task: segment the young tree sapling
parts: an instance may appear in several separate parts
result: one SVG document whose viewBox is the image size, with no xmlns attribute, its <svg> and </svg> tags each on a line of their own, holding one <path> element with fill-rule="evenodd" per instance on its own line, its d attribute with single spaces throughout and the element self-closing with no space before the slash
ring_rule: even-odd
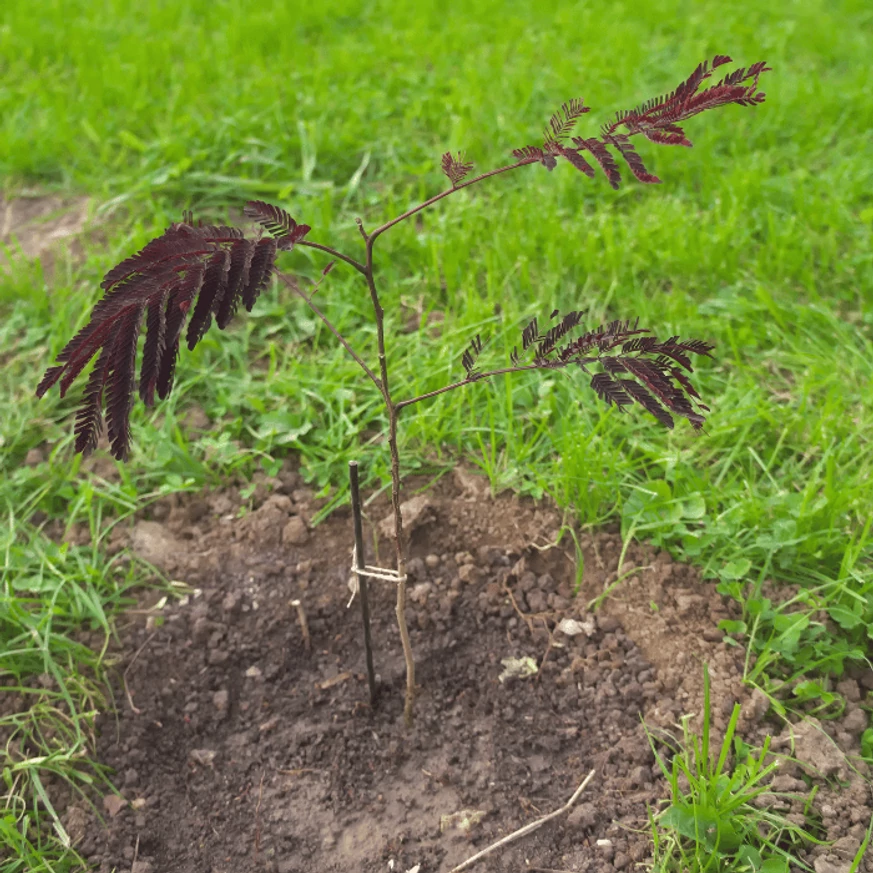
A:
<svg viewBox="0 0 873 873">
<path fill-rule="evenodd" d="M 407 670 L 404 716 L 411 721 L 415 686 L 414 662 L 405 618 L 406 584 L 398 429 L 400 413 L 408 407 L 457 388 L 508 373 L 557 370 L 574 366 L 591 376 L 590 385 L 602 400 L 620 410 L 638 403 L 662 425 L 672 428 L 676 414 L 700 430 L 708 410 L 686 374 L 692 372 L 691 355 L 712 356 L 710 342 L 673 336 L 661 341 L 630 319 L 584 329 L 582 311 L 551 312 L 551 326 L 542 331 L 536 317 L 525 326 L 507 365 L 483 370 L 477 366 L 483 345 L 476 335 L 460 357 L 464 378 L 419 396 L 397 399 L 390 384 L 384 315 L 374 265 L 374 243 L 391 228 L 461 190 L 501 174 L 539 163 L 551 172 L 562 159 L 592 179 L 598 166 L 614 189 L 620 187 L 619 157 L 639 181 L 650 185 L 662 181 L 648 171 L 630 139 L 638 135 L 656 144 L 691 146 L 681 123 L 703 111 L 726 105 L 755 106 L 765 101 L 757 81 L 769 69 L 763 61 L 738 69 L 701 91 L 702 84 L 732 59 L 721 54 L 702 64 L 672 92 L 620 113 L 594 137 L 570 136 L 588 108 L 578 97 L 564 103 L 546 124 L 542 144 L 513 149 L 513 162 L 468 179 L 474 164 L 448 152 L 442 156 L 441 167 L 452 186 L 368 232 L 357 218 L 364 249 L 360 259 L 308 238 L 311 227 L 296 222 L 284 209 L 261 201 L 247 202 L 244 213 L 264 229 L 253 236 L 236 227 L 195 224 L 190 214 L 107 273 L 101 284 L 105 294 L 92 310 L 90 320 L 65 346 L 36 389 L 39 397 L 59 382 L 61 396 L 96 355 L 75 420 L 75 450 L 87 455 L 95 448 L 102 430 L 105 405 L 111 454 L 121 460 L 128 458 L 138 336 L 144 316 L 146 329 L 137 391 L 147 408 L 171 392 L 183 328 L 188 349 L 193 349 L 213 322 L 225 329 L 241 304 L 249 311 L 272 278 L 278 253 L 304 246 L 323 252 L 332 259 L 323 270 L 322 280 L 338 260 L 359 273 L 368 287 L 377 334 L 377 365 L 371 367 L 298 284 L 279 274 L 323 322 L 380 393 L 387 413 L 396 570 L 376 573 L 397 582 L 396 614 Z M 372 691 L 372 664 L 367 652 Z"/>
</svg>

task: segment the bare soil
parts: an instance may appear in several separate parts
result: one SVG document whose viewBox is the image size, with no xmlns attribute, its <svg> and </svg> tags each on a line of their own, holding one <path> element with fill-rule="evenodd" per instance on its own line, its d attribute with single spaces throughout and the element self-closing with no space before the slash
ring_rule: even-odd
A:
<svg viewBox="0 0 873 873">
<path fill-rule="evenodd" d="M 712 673 L 715 725 L 723 728 L 735 700 L 743 704 L 741 732 L 749 743 L 777 733 L 774 745 L 801 761 L 784 763 L 774 787 L 807 796 L 814 784 L 820 788 L 812 814 L 834 846 L 815 848 L 807 860 L 820 873 L 848 870 L 873 811 L 866 771 L 856 756 L 867 713 L 859 707 L 873 676 L 859 673 L 841 684 L 849 701 L 842 720 L 793 726 L 767 721 L 767 700 L 742 684 L 744 649 L 725 642 L 716 624 L 736 611 L 691 569 L 644 545 L 633 545 L 619 569 L 620 535 L 609 531 L 579 535 L 585 565 L 577 591 L 575 552 L 555 508 L 506 495 L 493 498 L 477 478 L 459 470 L 410 505 L 409 622 L 418 665 L 415 724 L 406 729 L 402 717 L 404 678 L 392 583 L 370 582 L 381 697 L 373 708 L 368 703 L 358 604 L 350 606 L 351 520 L 348 510 L 338 511 L 313 530 L 308 523 L 318 504 L 290 468 L 274 480 L 262 480 L 248 501 L 235 489 L 157 503 L 129 532 L 118 532 L 113 548 L 134 551 L 192 589 L 183 600 L 133 613 L 122 631 L 116 676 L 117 711 L 99 718 L 98 757 L 114 769 L 121 796 L 107 798 L 102 823 L 80 802 L 63 808 L 65 825 L 97 869 L 149 873 L 446 872 L 489 843 L 564 803 L 591 769 L 597 773 L 573 811 L 476 865 L 476 871 L 590 871 L 634 869 L 652 856 L 646 811 L 668 795 L 640 719 L 660 735 L 680 736 L 683 715 L 701 722 L 703 663 Z M 368 529 L 377 534 L 388 507 L 383 496 L 369 507 Z M 595 613 L 586 606 L 620 575 L 630 572 Z M 312 646 L 307 648 L 293 600 L 301 601 Z M 515 677 L 505 659 L 519 659 L 534 674 Z M 391 544 L 382 538 L 380 563 L 391 566 Z"/>
<path fill-rule="evenodd" d="M 92 201 L 84 197 L 72 198 L 53 195 L 40 195 L 5 199 L 0 195 L 0 273 L 8 271 L 19 256 L 29 259 L 41 258 L 44 272 L 49 275 L 53 270 L 55 259 L 62 248 L 68 257 L 79 260 L 82 255 L 81 236 L 88 224 Z"/>
</svg>

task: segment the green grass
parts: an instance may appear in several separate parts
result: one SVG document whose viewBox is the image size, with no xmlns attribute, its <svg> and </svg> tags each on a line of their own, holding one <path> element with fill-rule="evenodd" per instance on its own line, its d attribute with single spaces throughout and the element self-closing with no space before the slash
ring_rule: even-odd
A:
<svg viewBox="0 0 873 873">
<path fill-rule="evenodd" d="M 670 787 L 670 798 L 663 810 L 650 816 L 654 847 L 653 873 L 694 870 L 703 873 L 787 873 L 792 869 L 812 870 L 798 858 L 800 850 L 820 842 L 811 831 L 816 827 L 810 814 L 816 790 L 812 790 L 807 797 L 771 791 L 770 784 L 781 763 L 770 754 L 771 737 L 767 736 L 760 749 L 750 748 L 736 732 L 742 706 L 735 703 L 719 747 L 714 748 L 711 730 L 710 674 L 705 666 L 702 729 L 698 736 L 689 726 L 690 715 L 683 718 L 681 740 L 661 737 L 667 748 L 657 749 L 654 736 L 647 731 L 657 763 Z M 804 825 L 799 825 L 777 809 L 803 798 Z"/>
<path fill-rule="evenodd" d="M 103 273 L 190 208 L 218 218 L 255 196 L 279 202 L 313 228 L 310 238 L 359 254 L 358 214 L 370 228 L 442 188 L 440 152 L 463 148 L 482 170 L 504 163 L 511 148 L 535 141 L 543 123 L 562 100 L 580 94 L 592 108 L 591 131 L 613 111 L 670 89 L 704 58 L 727 51 L 741 64 L 768 59 L 767 102 L 756 110 L 728 107 L 688 123 L 694 150 L 639 146 L 663 187 L 626 183 L 618 193 L 563 166 L 551 174 L 535 166 L 457 195 L 381 238 L 376 253 L 398 396 L 422 393 L 459 376 L 460 354 L 477 331 L 487 342 L 481 362 L 503 364 L 526 319 L 559 308 L 587 308 L 592 322 L 635 315 L 664 335 L 701 336 L 717 343 L 716 359 L 695 375 L 713 410 L 704 435 L 660 431 L 641 411 L 621 416 L 599 404 L 581 377 L 511 378 L 458 391 L 404 413 L 400 430 L 407 471 L 444 469 L 461 455 L 483 468 L 496 487 L 552 496 L 587 525 L 620 519 L 624 536 L 646 537 L 695 564 L 746 607 L 743 621 L 724 629 L 744 634 L 750 649 L 748 678 L 791 703 L 834 712 L 831 679 L 867 654 L 873 619 L 871 544 L 873 397 L 873 93 L 868 76 L 873 14 L 863 2 L 683 3 L 542 5 L 475 0 L 449 15 L 441 4 L 144 3 L 133 14 L 119 0 L 51 0 L 39 6 L 8 0 L 0 12 L 0 183 L 7 192 L 52 191 L 92 195 L 99 227 L 79 263 L 60 262 L 50 283 L 37 263 L 0 277 L 1 510 L 8 519 L 0 616 L 1 684 L 18 688 L 30 672 L 55 674 L 55 686 L 25 696 L 25 719 L 62 694 L 61 712 L 82 730 L 98 699 L 101 658 L 70 635 L 81 622 L 108 633 L 125 589 L 144 574 L 105 557 L 106 523 L 127 517 L 142 499 L 274 466 L 274 457 L 297 450 L 309 478 L 341 501 L 346 460 L 359 456 L 369 482 L 387 476 L 378 398 L 327 333 L 286 289 L 277 286 L 226 334 L 214 333 L 181 359 L 175 395 L 153 414 L 134 411 L 134 456 L 113 485 L 71 455 L 73 397 L 33 399 L 40 374 L 88 312 Z M 375 337 L 360 277 L 339 264 L 317 293 L 329 317 L 372 360 Z M 9 790 L 0 847 L 24 858 L 11 833 L 33 846 L 52 837 L 32 832 L 42 802 L 32 779 Z M 57 548 L 33 518 L 67 518 L 70 507 L 95 533 L 93 549 Z M 394 331 L 407 316 L 401 304 L 447 314 L 441 337 Z M 190 440 L 182 419 L 195 403 L 217 424 L 212 434 Z M 287 256 L 287 270 L 315 277 L 325 260 L 308 249 Z M 47 446 L 45 462 L 23 467 L 28 449 Z M 74 753 L 61 769 L 73 779 L 82 770 Z M 763 585 L 770 579 L 789 584 L 781 598 Z M 58 871 L 73 865 L 58 841 Z"/>
</svg>

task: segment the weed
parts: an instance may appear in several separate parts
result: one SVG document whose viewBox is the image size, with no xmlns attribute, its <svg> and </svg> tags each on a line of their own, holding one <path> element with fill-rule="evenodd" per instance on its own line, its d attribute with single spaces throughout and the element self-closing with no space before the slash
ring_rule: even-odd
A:
<svg viewBox="0 0 873 873">
<path fill-rule="evenodd" d="M 789 802 L 799 800 L 797 796 L 772 791 L 769 785 L 780 764 L 769 755 L 770 737 L 766 738 L 762 747 L 754 751 L 735 734 L 742 706 L 735 703 L 719 749 L 712 748 L 711 733 L 710 682 L 708 668 L 704 668 L 703 724 L 699 737 L 689 727 L 690 715 L 682 719 L 683 737 L 679 743 L 671 742 L 672 760 L 657 751 L 653 734 L 647 728 L 647 734 L 659 767 L 670 785 L 670 802 L 664 810 L 649 816 L 654 843 L 654 870 L 663 873 L 671 871 L 787 873 L 792 864 L 809 871 L 795 856 L 797 850 L 816 839 L 809 831 L 772 807 L 782 801 Z M 808 813 L 815 791 L 804 799 L 804 814 Z"/>
</svg>

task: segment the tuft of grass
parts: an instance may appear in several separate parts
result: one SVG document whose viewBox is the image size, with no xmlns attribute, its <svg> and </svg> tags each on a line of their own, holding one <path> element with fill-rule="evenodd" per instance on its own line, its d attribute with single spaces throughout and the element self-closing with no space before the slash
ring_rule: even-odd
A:
<svg viewBox="0 0 873 873">
<path fill-rule="evenodd" d="M 653 870 L 662 873 L 673 871 L 735 873 L 788 873 L 789 869 L 812 870 L 799 860 L 796 854 L 803 846 L 818 842 L 812 833 L 771 807 L 779 801 L 798 800 L 797 796 L 771 791 L 769 784 L 780 763 L 769 755 L 769 735 L 760 749 L 752 749 L 735 734 L 742 706 L 735 704 L 719 748 L 712 746 L 709 671 L 705 666 L 702 732 L 698 736 L 689 727 L 690 715 L 683 719 L 683 738 L 673 747 L 670 761 L 657 751 L 653 735 L 646 731 L 658 764 L 670 787 L 670 800 L 665 809 L 649 816 L 654 845 Z M 805 800 L 804 814 L 808 813 L 815 794 L 814 789 Z"/>
</svg>

